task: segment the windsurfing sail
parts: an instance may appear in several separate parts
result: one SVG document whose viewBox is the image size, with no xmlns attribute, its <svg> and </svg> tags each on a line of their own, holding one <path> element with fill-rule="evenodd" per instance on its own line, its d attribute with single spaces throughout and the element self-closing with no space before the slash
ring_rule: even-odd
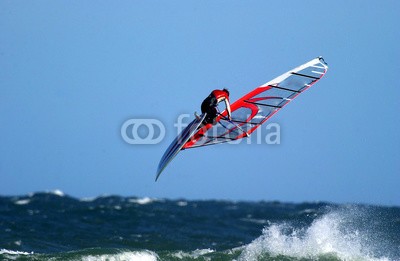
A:
<svg viewBox="0 0 400 261">
<path fill-rule="evenodd" d="M 198 131 L 182 148 L 185 149 L 217 144 L 231 141 L 247 137 L 260 126 L 291 101 L 314 84 L 324 76 L 328 68 L 327 64 L 322 57 L 318 57 L 258 87 L 231 104 L 231 121 L 227 119 L 227 112 L 223 111 L 217 118 L 217 124 L 206 126 Z"/>
<path fill-rule="evenodd" d="M 239 99 L 231 105 L 231 116 L 232 120 L 228 120 L 226 110 L 220 113 L 217 117 L 215 125 L 208 124 L 199 128 L 203 121 L 197 118 L 189 124 L 173 142 L 164 154 L 159 164 L 157 172 L 156 181 L 167 165 L 181 150 L 186 149 L 218 144 L 236 140 L 247 137 L 277 112 L 300 94 L 309 88 L 323 77 L 328 69 L 327 64 L 322 57 L 318 57 L 289 71 L 274 79 L 256 88 Z M 203 120 L 205 115 L 202 115 Z"/>
</svg>

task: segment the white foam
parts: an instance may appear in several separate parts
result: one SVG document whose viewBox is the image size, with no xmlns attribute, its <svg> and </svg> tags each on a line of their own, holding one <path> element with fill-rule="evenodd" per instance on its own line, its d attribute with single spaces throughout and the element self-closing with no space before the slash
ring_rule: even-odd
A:
<svg viewBox="0 0 400 261">
<path fill-rule="evenodd" d="M 124 252 L 116 254 L 93 255 L 83 257 L 82 260 L 85 261 L 155 261 L 159 259 L 158 255 L 156 253 L 149 251 L 136 251 L 132 252 Z"/>
<path fill-rule="evenodd" d="M 102 194 L 102 195 L 94 197 L 84 197 L 79 199 L 79 201 L 84 202 L 92 202 L 96 200 L 106 198 L 112 196 L 109 194 Z"/>
<path fill-rule="evenodd" d="M 65 195 L 65 193 L 58 189 L 54 189 L 56 190 L 48 191 L 47 192 L 47 193 L 62 197 L 66 196 Z"/>
<path fill-rule="evenodd" d="M 188 205 L 188 202 L 186 201 L 178 201 L 176 204 L 181 207 L 184 207 Z"/>
<path fill-rule="evenodd" d="M 29 253 L 28 252 L 16 251 L 4 249 L 0 249 L 0 254 L 15 255 L 29 255 L 33 254 L 33 252 Z"/>
<path fill-rule="evenodd" d="M 134 203 L 142 205 L 149 204 L 157 200 L 155 199 L 154 199 L 147 197 L 143 197 L 145 198 L 129 199 L 130 204 L 131 203 Z"/>
<path fill-rule="evenodd" d="M 281 255 L 292 257 L 299 259 L 318 259 L 322 256 L 331 255 L 343 260 L 389 260 L 386 258 L 378 258 L 374 257 L 368 247 L 364 245 L 362 239 L 364 235 L 361 235 L 359 231 L 349 228 L 344 228 L 345 218 L 338 213 L 333 212 L 325 215 L 317 219 L 308 227 L 301 229 L 297 229 L 286 223 L 276 224 L 272 224 L 264 229 L 262 235 L 251 243 L 247 245 L 238 260 L 256 260 L 264 255 L 276 256 Z"/>
<path fill-rule="evenodd" d="M 186 252 L 180 251 L 176 253 L 175 252 L 172 256 L 176 258 L 181 259 L 191 258 L 196 259 L 210 253 L 216 252 L 214 250 L 208 249 L 198 249 L 191 252 Z"/>
<path fill-rule="evenodd" d="M 14 202 L 14 204 L 19 205 L 25 205 L 30 203 L 32 201 L 29 199 L 20 199 L 22 200 L 18 200 Z"/>
</svg>

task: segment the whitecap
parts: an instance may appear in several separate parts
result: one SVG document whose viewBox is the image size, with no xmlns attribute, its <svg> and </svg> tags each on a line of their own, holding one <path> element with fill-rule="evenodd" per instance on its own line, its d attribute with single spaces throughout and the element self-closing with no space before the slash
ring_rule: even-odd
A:
<svg viewBox="0 0 400 261">
<path fill-rule="evenodd" d="M 13 255 L 30 255 L 34 253 L 32 252 L 29 253 L 29 252 L 16 251 L 4 249 L 0 249 L 0 254 Z"/>
<path fill-rule="evenodd" d="M 60 197 L 64 197 L 65 195 L 65 193 L 58 189 L 54 189 L 56 190 L 48 191 L 47 192 L 47 193 L 55 195 Z"/>
<path fill-rule="evenodd" d="M 85 261 L 138 261 L 155 261 L 159 259 L 159 258 L 157 254 L 151 251 L 134 251 L 132 252 L 124 252 L 116 254 L 91 255 L 83 257 L 82 260 Z"/>
<path fill-rule="evenodd" d="M 331 212 L 320 217 L 313 221 L 310 226 L 303 228 L 297 228 L 287 223 L 273 223 L 263 229 L 263 234 L 245 247 L 242 253 L 239 257 L 239 260 L 256 260 L 265 255 L 276 257 L 281 255 L 295 258 L 296 259 L 318 259 L 322 256 L 333 256 L 341 260 L 389 260 L 385 257 L 379 258 L 375 257 L 368 245 L 365 244 L 365 235 L 354 227 L 348 227 L 346 221 L 349 217 L 337 212 Z"/>
<path fill-rule="evenodd" d="M 15 201 L 14 204 L 19 205 L 26 205 L 30 203 L 32 201 L 29 199 L 22 199 Z"/>
<path fill-rule="evenodd" d="M 157 200 L 155 199 L 154 199 L 147 197 L 143 197 L 145 198 L 132 198 L 128 200 L 130 203 L 134 203 L 142 205 L 149 204 Z"/>
<path fill-rule="evenodd" d="M 180 251 L 173 254 L 172 253 L 172 257 L 174 257 L 180 259 L 191 258 L 196 259 L 207 254 L 209 254 L 215 252 L 214 250 L 208 249 L 197 249 L 195 250 L 190 252 L 186 252 Z"/>
</svg>

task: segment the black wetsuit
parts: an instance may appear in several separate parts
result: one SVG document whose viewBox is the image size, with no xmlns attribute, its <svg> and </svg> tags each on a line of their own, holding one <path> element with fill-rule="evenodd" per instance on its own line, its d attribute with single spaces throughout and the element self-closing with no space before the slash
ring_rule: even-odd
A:
<svg viewBox="0 0 400 261">
<path fill-rule="evenodd" d="M 217 99 L 213 93 L 212 93 L 202 102 L 201 107 L 202 114 L 203 113 L 207 113 L 207 115 L 204 120 L 202 124 L 206 124 L 210 123 L 215 124 L 215 121 L 218 114 L 218 112 L 216 107 L 218 103 Z"/>
</svg>

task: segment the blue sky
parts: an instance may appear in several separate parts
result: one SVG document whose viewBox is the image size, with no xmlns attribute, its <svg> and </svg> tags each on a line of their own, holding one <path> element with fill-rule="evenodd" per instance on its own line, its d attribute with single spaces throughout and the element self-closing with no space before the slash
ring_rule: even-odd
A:
<svg viewBox="0 0 400 261">
<path fill-rule="evenodd" d="M 111 194 L 166 198 L 256 200 L 275 200 L 295 202 L 314 201 L 400 205 L 400 137 L 398 73 L 400 69 L 399 24 L 400 3 L 395 1 L 90 1 L 0 1 L 0 154 L 0 195 L 11 195 L 57 189 L 77 197 L 84 197 Z M 176 134 L 174 124 L 180 114 L 200 111 L 200 103 L 212 89 L 228 87 L 234 100 L 279 75 L 321 54 L 331 68 L 323 79 L 270 119 L 281 126 L 281 143 L 277 145 L 258 144 L 220 145 L 184 151 L 169 165 L 158 181 L 154 182 L 158 161 Z M 159 119 L 166 127 L 166 137 L 157 145 L 129 145 L 121 137 L 120 128 L 127 119 Z"/>
</svg>

